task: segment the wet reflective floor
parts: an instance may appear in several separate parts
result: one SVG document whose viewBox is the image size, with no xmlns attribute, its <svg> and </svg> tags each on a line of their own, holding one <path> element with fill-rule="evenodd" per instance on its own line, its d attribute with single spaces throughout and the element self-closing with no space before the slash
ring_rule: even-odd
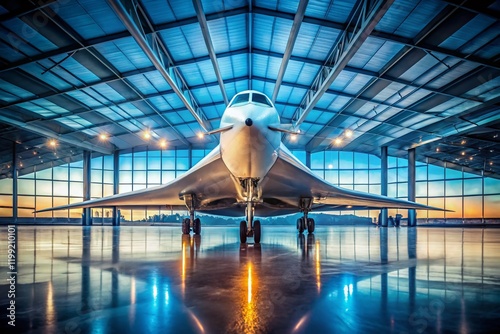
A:
<svg viewBox="0 0 500 334">
<path fill-rule="evenodd" d="M 66 333 L 358 333 L 490 332 L 497 330 L 500 316 L 500 229 L 442 229 L 434 228 L 318 227 L 314 235 L 297 236 L 294 226 L 264 226 L 261 246 L 250 244 L 240 246 L 238 227 L 203 227 L 201 236 L 181 236 L 180 226 L 117 227 L 19 227 L 17 231 L 17 279 L 15 287 L 15 329 L 8 324 L 9 293 L 7 247 L 7 226 L 1 226 L 0 272 L 1 332 Z"/>
</svg>

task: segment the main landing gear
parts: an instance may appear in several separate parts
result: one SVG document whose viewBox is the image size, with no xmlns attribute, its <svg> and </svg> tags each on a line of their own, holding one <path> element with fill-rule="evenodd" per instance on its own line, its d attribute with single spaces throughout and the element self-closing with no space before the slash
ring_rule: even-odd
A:
<svg viewBox="0 0 500 334">
<path fill-rule="evenodd" d="M 259 220 L 253 221 L 254 217 L 254 205 L 253 198 L 256 191 L 257 187 L 258 180 L 250 179 L 246 179 L 241 181 L 242 185 L 246 192 L 247 196 L 247 204 L 245 212 L 246 216 L 246 221 L 240 221 L 240 243 L 246 243 L 248 237 L 253 237 L 255 244 L 259 244 L 261 239 L 261 225 Z"/>
<path fill-rule="evenodd" d="M 195 218 L 194 210 L 195 206 L 195 198 L 191 195 L 184 195 L 183 198 L 185 202 L 185 204 L 188 209 L 190 213 L 190 218 L 184 218 L 182 221 L 182 231 L 183 235 L 190 234 L 191 230 L 192 230 L 195 235 L 199 235 L 201 232 L 201 222 L 199 218 Z"/>
<path fill-rule="evenodd" d="M 308 217 L 312 203 L 312 199 L 310 198 L 301 198 L 301 204 L 300 202 L 301 210 L 303 213 L 303 217 L 299 218 L 297 221 L 297 229 L 299 233 L 300 234 L 301 234 L 307 229 L 310 234 L 314 232 L 315 228 L 315 223 L 314 219 Z"/>
</svg>

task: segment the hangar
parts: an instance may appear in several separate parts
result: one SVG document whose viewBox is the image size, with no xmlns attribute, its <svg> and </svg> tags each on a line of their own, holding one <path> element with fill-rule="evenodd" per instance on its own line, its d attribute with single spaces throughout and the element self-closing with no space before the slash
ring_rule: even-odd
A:
<svg viewBox="0 0 500 334">
<path fill-rule="evenodd" d="M 269 0 L 168 1 L 152 0 L 35 0 L 5 2 L 0 6 L 0 222 L 6 226 L 1 240 L 16 242 L 17 324 L 22 330 L 104 332 L 126 331 L 245 332 L 381 331 L 490 331 L 498 314 L 489 310 L 499 308 L 500 292 L 495 286 L 499 272 L 495 250 L 500 236 L 494 228 L 500 218 L 499 1 L 412 0 Z M 306 237 L 280 225 L 269 227 L 260 244 L 239 246 L 236 228 L 211 227 L 200 236 L 181 235 L 179 225 L 165 226 L 178 216 L 172 207 L 154 206 L 100 208 L 64 210 L 36 213 L 32 211 L 154 187 L 169 182 L 187 172 L 219 144 L 219 134 L 209 134 L 220 127 L 221 118 L 231 98 L 245 89 L 267 94 L 284 124 L 292 124 L 301 133 L 283 133 L 281 142 L 316 175 L 341 188 L 398 198 L 445 209 L 441 211 L 417 210 L 415 219 L 407 210 L 351 210 L 335 212 L 341 222 L 358 216 L 370 221 L 363 226 L 322 226 Z M 387 217 L 400 216 L 405 229 L 389 229 Z M 2 305 L 10 305 L 10 285 L 0 285 Z M 10 265 L 7 248 L 1 250 L 3 276 Z"/>
</svg>

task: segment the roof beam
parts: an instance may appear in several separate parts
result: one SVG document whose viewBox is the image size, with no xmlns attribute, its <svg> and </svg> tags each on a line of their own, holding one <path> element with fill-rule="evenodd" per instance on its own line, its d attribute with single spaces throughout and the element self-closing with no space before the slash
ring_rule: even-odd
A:
<svg viewBox="0 0 500 334">
<path fill-rule="evenodd" d="M 99 77 L 103 75 L 114 75 L 122 81 L 130 90 L 134 95 L 142 96 L 142 94 L 133 86 L 121 78 L 119 73 L 108 60 L 93 48 L 91 47 L 85 49 L 86 57 L 84 57 L 84 52 L 79 53 L 82 57 L 78 61 L 88 68 L 92 72 Z M 85 46 L 81 36 L 63 21 L 49 8 L 45 9 L 40 9 L 40 12 L 46 16 L 48 20 L 52 21 L 56 27 L 66 34 L 69 39 L 66 39 L 66 42 L 71 41 L 78 43 L 81 47 Z M 172 127 L 167 120 L 163 118 L 163 121 L 170 126 L 179 139 L 187 144 L 189 143 L 186 138 Z M 143 100 L 154 110 L 161 118 L 161 114 L 157 111 L 155 107 L 146 100 Z M 68 81 L 54 72 L 53 74 L 59 77 L 60 79 L 69 83 Z M 81 80 L 65 69 L 66 72 L 82 82 Z M 56 41 L 52 41 L 58 45 L 62 44 Z M 50 39 L 50 36 L 44 36 Z M 51 38 L 54 38 L 53 33 Z M 86 106 L 86 108 L 91 109 Z"/>
<path fill-rule="evenodd" d="M 37 2 L 35 6 L 35 1 L 26 1 L 10 2 L 6 2 L 2 5 L 10 11 L 4 14 L 0 15 L 0 22 L 7 21 L 14 18 L 23 16 L 45 7 L 50 5 L 58 0 L 43 0 Z M 16 9 L 11 10 L 11 7 L 15 4 Z"/>
<path fill-rule="evenodd" d="M 379 0 L 371 5 L 371 1 L 363 0 L 357 4 L 348 26 L 353 25 L 353 32 L 349 34 L 346 30 L 341 34 L 339 40 L 330 53 L 324 66 L 320 70 L 313 83 L 310 89 L 306 94 L 295 114 L 295 126 L 300 125 L 304 120 L 336 78 L 345 67 L 373 30 L 376 25 L 395 0 Z"/>
<path fill-rule="evenodd" d="M 272 97 L 273 104 L 276 100 L 283 78 L 295 44 L 305 13 L 309 0 L 300 0 L 294 19 L 293 23 L 287 43 L 282 60 L 278 73 L 276 82 Z"/>
<path fill-rule="evenodd" d="M 211 61 L 214 69 L 215 74 L 221 90 L 225 104 L 227 105 L 229 103 L 224 84 L 218 63 L 214 48 L 210 34 L 208 26 L 206 17 L 204 13 L 202 4 L 200 0 L 193 0 L 193 4 L 196 12 L 203 36 L 209 55 Z"/>
<path fill-rule="evenodd" d="M 491 60 L 476 56 L 472 54 L 465 54 L 459 51 L 447 49 L 437 46 L 422 42 L 416 43 L 412 40 L 407 38 L 386 33 L 385 32 L 373 31 L 370 37 L 373 37 L 405 45 L 405 46 L 413 48 L 422 50 L 427 52 L 434 53 L 433 52 L 442 54 L 446 56 L 454 57 L 464 61 L 475 63 L 490 68 L 499 70 L 500 66 L 499 62 L 495 60 Z"/>
<path fill-rule="evenodd" d="M 405 46 L 390 60 L 389 60 L 381 71 L 381 75 L 388 73 L 395 73 L 395 75 L 402 73 L 407 70 L 412 66 L 416 59 L 421 59 L 426 53 L 421 50 L 414 50 L 414 48 L 409 46 Z M 435 31 L 444 21 L 450 18 L 457 9 L 453 8 L 449 9 L 447 8 L 436 15 L 418 35 L 415 39 L 416 40 L 415 44 L 419 44 Z M 375 80 L 371 80 L 365 86 L 357 95 L 359 96 L 368 92 L 371 97 L 373 97 L 386 87 L 386 85 L 380 84 Z M 306 146 L 309 148 L 318 146 L 322 141 L 316 138 L 312 138 Z M 326 137 L 326 136 L 330 131 L 328 127 L 335 120 L 335 116 L 320 132 L 322 134 Z M 354 100 L 351 100 L 347 105 L 342 108 L 337 115 L 339 115 L 351 105 Z M 448 37 L 441 34 L 440 37 L 441 41 Z M 435 81 L 437 77 L 429 81 L 430 82 Z M 406 59 L 411 59 L 411 61 L 405 60 Z"/>
<path fill-rule="evenodd" d="M 206 117 L 189 90 L 185 81 L 178 70 L 173 67 L 172 59 L 168 53 L 166 48 L 157 33 L 152 33 L 149 37 L 141 27 L 146 26 L 152 28 L 150 23 L 140 5 L 133 0 L 107 0 L 110 5 L 135 40 L 151 62 L 173 89 L 182 102 L 197 121 L 202 129 L 207 132 L 211 130 L 210 124 L 206 121 Z"/>
<path fill-rule="evenodd" d="M 14 62 L 4 62 L 0 67 L 0 72 L 7 71 L 34 62 L 43 60 L 52 57 L 85 49 L 99 44 L 113 41 L 130 36 L 128 31 L 120 32 L 83 41 L 83 46 L 77 43 L 36 55 Z M 427 51 L 440 53 L 444 55 L 454 57 L 488 67 L 499 69 L 499 63 L 481 57 L 468 54 L 464 54 L 455 50 L 451 50 L 428 44 L 416 43 L 410 39 L 403 37 L 374 30 L 371 34 L 371 37 L 398 43 L 410 47 Z M 289 13 L 279 12 L 252 6 L 250 1 L 250 8 L 246 6 L 226 11 L 206 15 L 207 21 L 244 14 L 249 12 L 252 16 L 253 13 L 269 16 L 280 17 L 285 19 L 294 20 L 294 15 Z M 344 24 L 327 20 L 304 16 L 303 22 L 335 29 L 352 31 L 352 29 L 347 28 Z M 166 29 L 197 23 L 197 17 L 191 17 L 182 20 L 160 24 L 153 26 L 153 31 L 158 32 Z M 252 49 L 251 44 L 252 21 L 249 17 L 249 38 L 250 50 Z M 0 42 L 6 44 L 5 40 Z M 10 46 L 15 48 L 14 44 Z"/>
<path fill-rule="evenodd" d="M 417 43 L 410 39 L 405 37 L 378 31 L 377 30 L 373 30 L 370 37 L 381 39 L 387 41 L 399 43 L 409 47 L 423 50 L 427 52 L 437 52 L 447 56 L 454 57 L 484 66 L 498 69 L 500 68 L 498 62 L 469 54 L 465 54 L 455 50 L 451 50 L 439 47 L 434 45 L 422 43 Z M 348 23 L 347 25 L 340 23 L 328 20 L 305 16 L 303 22 L 343 31 L 347 30 L 349 33 L 353 33 L 353 28 Z M 282 12 L 273 11 L 268 9 L 256 7 L 254 11 L 259 14 L 269 16 L 278 17 L 290 20 L 294 18 L 293 14 Z"/>
<path fill-rule="evenodd" d="M 473 1 L 475 2 L 469 1 L 468 2 L 453 0 L 441 0 L 450 5 L 466 10 L 470 11 L 476 14 L 479 14 L 487 16 L 496 20 L 500 20 L 500 12 L 494 8 L 488 8 L 490 7 L 494 7 L 490 5 L 494 5 L 496 0 L 490 1 Z"/>
<path fill-rule="evenodd" d="M 53 138 L 57 140 L 83 149 L 97 152 L 108 155 L 114 153 L 114 148 L 109 148 L 97 145 L 64 135 L 59 134 L 51 130 L 44 127 L 38 126 L 34 124 L 30 124 L 4 115 L 0 115 L 0 122 L 8 124 L 15 127 L 20 128 L 39 135 L 49 138 Z"/>
</svg>

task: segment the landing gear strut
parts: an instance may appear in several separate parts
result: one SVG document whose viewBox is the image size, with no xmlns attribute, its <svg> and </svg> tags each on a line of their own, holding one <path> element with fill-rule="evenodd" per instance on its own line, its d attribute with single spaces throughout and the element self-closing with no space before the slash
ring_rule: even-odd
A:
<svg viewBox="0 0 500 334">
<path fill-rule="evenodd" d="M 190 218 L 184 218 L 182 221 L 182 234 L 190 234 L 191 229 L 195 235 L 199 235 L 201 232 L 201 222 L 199 218 L 195 218 L 195 198 L 192 194 L 188 194 L 183 196 L 184 201 L 186 206 L 189 210 Z"/>
<path fill-rule="evenodd" d="M 259 220 L 253 221 L 254 217 L 254 194 L 256 193 L 258 180 L 254 179 L 245 179 L 241 181 L 241 186 L 245 189 L 247 196 L 246 207 L 245 212 L 246 218 L 246 222 L 241 220 L 240 225 L 240 243 L 246 243 L 247 237 L 254 237 L 254 241 L 256 244 L 260 243 L 261 237 L 261 226 Z"/>
<path fill-rule="evenodd" d="M 301 198 L 300 203 L 301 210 L 303 213 L 303 217 L 302 217 L 297 220 L 297 229 L 299 233 L 300 234 L 301 234 L 307 229 L 310 234 L 314 232 L 315 228 L 315 223 L 314 219 L 308 217 L 308 213 L 310 212 L 312 204 L 312 199 L 310 198 Z"/>
</svg>

